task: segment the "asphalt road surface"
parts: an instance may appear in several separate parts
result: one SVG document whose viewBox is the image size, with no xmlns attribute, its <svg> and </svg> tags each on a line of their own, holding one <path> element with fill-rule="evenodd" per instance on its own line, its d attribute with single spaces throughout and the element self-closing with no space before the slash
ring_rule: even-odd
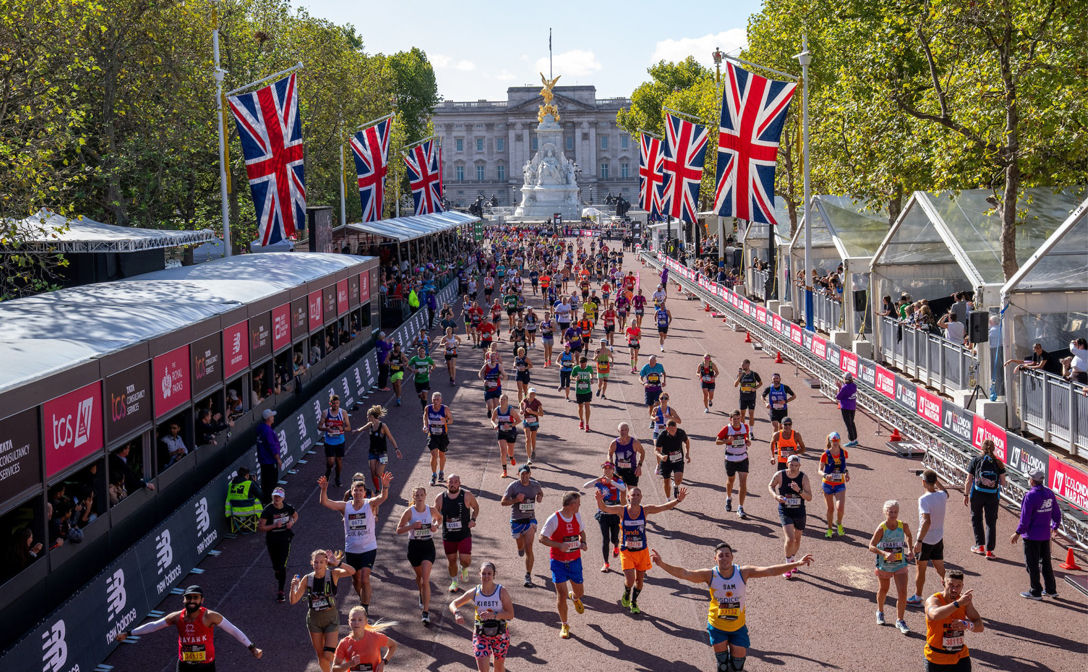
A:
<svg viewBox="0 0 1088 672">
<path fill-rule="evenodd" d="M 567 490 L 580 490 L 590 549 L 583 554 L 586 614 L 570 611 L 571 639 L 561 640 L 546 550 L 537 543 L 533 588 L 522 587 L 524 568 L 509 533 L 509 511 L 498 504 L 510 479 L 503 479 L 494 432 L 485 419 L 482 386 L 476 374 L 482 362 L 481 351 L 462 347 L 458 361 L 458 386 L 451 387 L 439 356 L 431 384 L 450 404 L 454 419 L 446 474 L 456 473 L 481 502 L 481 514 L 473 535 L 472 578 L 484 560 L 494 561 L 515 605 L 507 669 L 646 670 L 694 671 L 716 669 L 706 638 L 707 589 L 680 582 L 656 568 L 648 574 L 637 617 L 619 606 L 623 583 L 617 558 L 610 573 L 600 573 L 601 557 L 593 494 L 580 486 L 596 476 L 618 423 L 625 420 L 645 446 L 652 444 L 640 382 L 627 366 L 628 350 L 617 336 L 616 363 L 606 400 L 593 399 L 592 433 L 579 432 L 576 405 L 557 394 L 558 370 L 542 368 L 540 343 L 532 353 L 533 382 L 545 407 L 533 475 L 547 493 L 537 515 L 541 527 Z M 887 602 L 888 626 L 876 626 L 874 557 L 867 549 L 868 539 L 881 522 L 884 500 L 899 499 L 902 517 L 917 533 L 918 461 L 898 457 L 884 446 L 887 436 L 870 417 L 858 413 L 861 446 L 849 448 L 851 472 L 843 538 L 823 539 L 823 504 L 816 473 L 820 450 L 811 449 L 801 461 L 816 490 L 800 552 L 813 554 L 816 562 L 790 581 L 778 576 L 749 583 L 746 616 L 751 639 L 746 670 L 922 670 L 925 623 L 920 609 L 907 608 L 908 637 L 894 629 L 894 586 Z M 650 314 L 645 321 L 641 363 L 657 353 L 668 374 L 667 391 L 694 446 L 684 479 L 690 495 L 677 509 L 652 517 L 647 527 L 649 544 L 671 563 L 694 569 L 713 565 L 713 545 L 724 540 L 734 545 L 738 564 L 767 565 L 785 562 L 777 510 L 765 487 L 774 473 L 769 456 L 770 425 L 764 412 L 757 412 L 745 522 L 725 510 L 723 450 L 712 441 L 738 403 L 731 376 L 745 357 L 767 384 L 776 370 L 798 395 L 789 412 L 808 446 L 822 446 L 829 431 L 845 432 L 835 404 L 805 385 L 795 365 L 773 363 L 774 354 L 757 351 L 702 310 L 702 304 L 679 297 L 672 285 L 668 305 L 674 317 L 664 355 L 659 352 Z M 970 512 L 953 493 L 946 522 L 945 557 L 949 567 L 962 568 L 987 631 L 966 636 L 975 669 L 1081 671 L 1088 669 L 1088 605 L 1058 574 L 1060 599 L 1033 603 L 1018 596 L 1028 586 L 1020 548 L 1008 542 L 1017 520 L 1008 510 L 1000 511 L 998 557 L 990 562 L 971 553 Z M 446 607 L 451 598 L 441 546 L 432 576 L 432 626 L 421 625 L 412 571 L 406 559 L 406 538 L 394 533 L 413 486 L 429 482 L 430 471 L 418 402 L 406 381 L 403 405 L 394 409 L 391 393 L 375 393 L 368 402 L 389 406 L 388 421 L 405 457 L 388 465 L 394 475 L 389 501 L 380 509 L 372 617 L 400 621 L 387 633 L 401 645 L 388 670 L 474 670 L 469 628 L 455 624 Z M 183 581 L 203 586 L 206 605 L 223 613 L 265 651 L 259 662 L 224 632 L 216 637 L 219 670 L 319 670 L 304 623 L 305 606 L 275 603 L 275 583 L 262 534 L 253 534 L 220 543 L 222 555 L 202 561 L 203 574 Z M 307 574 L 311 550 L 344 547 L 340 516 L 318 505 L 317 479 L 324 473 L 321 449 L 287 482 L 287 501 L 300 511 L 287 576 Z M 170 670 L 177 656 L 176 633 L 168 629 L 120 647 L 106 662 L 119 670 Z M 703 413 L 696 366 L 708 351 L 719 365 L 718 399 L 710 414 Z M 367 471 L 367 437 L 361 433 L 349 442 L 345 472 Z M 661 481 L 651 467 L 642 478 L 645 505 L 665 502 Z M 348 634 L 347 610 L 359 603 L 348 579 L 340 583 L 341 636 Z M 657 274 L 626 255 L 625 267 L 638 269 L 647 297 L 658 282 Z M 173 612 L 181 607 L 181 597 L 169 596 L 157 608 Z M 940 590 L 931 568 L 925 595 Z M 364 421 L 364 408 L 351 416 L 356 426 Z M 524 458 L 524 445 L 519 434 L 518 465 Z M 429 502 L 442 489 L 428 486 Z M 511 365 L 510 346 L 504 346 L 504 361 Z M 511 380 L 505 388 L 517 397 Z"/>
</svg>

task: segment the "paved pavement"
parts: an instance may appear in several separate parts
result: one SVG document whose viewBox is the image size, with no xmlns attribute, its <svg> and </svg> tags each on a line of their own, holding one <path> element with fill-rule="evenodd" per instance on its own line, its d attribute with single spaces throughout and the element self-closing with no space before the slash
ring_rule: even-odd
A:
<svg viewBox="0 0 1088 672">
<path fill-rule="evenodd" d="M 589 550 L 585 555 L 586 614 L 571 613 L 572 639 L 561 641 L 545 550 L 538 545 L 534 588 L 522 588 L 523 567 L 509 535 L 508 512 L 497 503 L 509 480 L 502 479 L 494 433 L 484 416 L 479 350 L 461 349 L 457 387 L 451 387 L 441 367 L 432 379 L 451 406 L 455 422 L 446 474 L 457 473 L 481 502 L 480 522 L 473 532 L 473 577 L 482 561 L 493 560 L 515 603 L 508 670 L 559 666 L 584 670 L 714 670 L 713 657 L 706 643 L 707 590 L 678 581 L 655 567 L 640 598 L 641 616 L 632 616 L 618 605 L 623 583 L 620 572 L 598 573 L 601 561 L 592 492 L 584 492 L 582 514 L 588 526 Z M 872 418 L 858 414 L 861 446 L 849 449 L 852 480 L 848 488 L 845 538 L 823 539 L 821 495 L 811 505 L 801 553 L 813 553 L 816 563 L 790 582 L 778 577 L 755 580 L 748 589 L 747 618 L 752 641 L 746 670 L 818 670 L 921 669 L 925 624 L 920 609 L 907 609 L 911 636 L 875 624 L 873 557 L 866 548 L 886 499 L 899 499 L 903 518 L 917 532 L 918 463 L 892 454 Z M 735 546 L 739 564 L 768 565 L 784 561 L 776 508 L 765 487 L 773 474 L 769 459 L 770 424 L 757 412 L 746 521 L 725 512 L 723 451 L 712 442 L 736 402 L 735 392 L 725 379 L 747 357 L 766 382 L 776 370 L 798 395 L 790 412 L 808 445 L 822 445 L 828 431 L 844 431 L 835 404 L 807 387 L 793 364 L 773 364 L 773 353 L 758 352 L 703 311 L 700 303 L 680 299 L 672 286 L 669 303 L 674 319 L 664 355 L 657 350 L 655 334 L 644 339 L 643 355 L 658 354 L 670 377 L 667 389 L 693 443 L 693 460 L 685 475 L 690 495 L 676 510 L 653 516 L 648 526 L 649 542 L 670 562 L 694 569 L 712 565 L 713 546 L 724 539 Z M 1035 603 L 1018 597 L 1027 584 L 1019 548 L 1008 543 L 1016 518 L 1002 509 L 996 561 L 972 555 L 969 513 L 953 495 L 946 524 L 946 562 L 964 570 L 987 632 L 967 637 L 976 669 L 1073 671 L 1086 669 L 1087 602 L 1059 579 L 1060 600 Z M 419 428 L 420 407 L 407 384 L 405 400 L 387 419 L 405 455 L 388 466 L 395 476 L 389 502 L 381 508 L 372 615 L 401 622 L 388 633 L 401 645 L 389 670 L 456 670 L 474 667 L 469 629 L 455 624 L 445 608 L 450 598 L 441 548 L 432 578 L 432 627 L 421 626 L 405 539 L 394 532 L 412 487 L 430 480 L 424 437 Z M 304 606 L 274 603 L 274 581 L 261 534 L 221 542 L 222 555 L 201 562 L 205 574 L 190 578 L 204 587 L 207 605 L 224 613 L 266 652 L 258 664 L 229 636 L 218 634 L 218 669 L 319 670 L 304 623 Z M 594 399 L 592 434 L 578 431 L 576 406 L 556 392 L 558 371 L 541 368 L 539 345 L 534 352 L 534 383 L 545 406 L 534 475 L 547 492 L 538 517 L 540 523 L 559 506 L 561 495 L 596 476 L 617 424 L 627 420 L 643 443 L 650 443 L 640 383 L 624 366 L 628 348 L 617 345 L 617 364 L 607 400 Z M 316 480 L 324 471 L 320 452 L 289 479 L 287 500 L 301 512 L 287 575 L 306 574 L 310 550 L 343 547 L 340 516 L 318 505 Z M 121 646 L 106 662 L 120 670 L 169 670 L 176 656 L 176 634 L 159 631 L 133 646 Z M 723 373 L 713 414 L 703 414 L 696 365 L 710 351 Z M 347 473 L 366 470 L 366 436 L 357 435 L 345 460 Z M 642 478 L 646 504 L 664 502 L 660 476 Z M 348 633 L 346 611 L 359 602 L 346 579 L 341 584 L 342 635 Z M 820 452 L 810 449 L 802 468 L 813 479 Z M 648 295 L 658 280 L 651 269 L 641 268 L 641 282 Z M 182 598 L 170 596 L 157 608 L 176 611 Z M 931 571 L 926 594 L 939 590 Z M 391 405 L 388 392 L 370 399 Z M 894 623 L 894 597 L 885 609 Z M 441 489 L 428 487 L 430 499 Z"/>
</svg>

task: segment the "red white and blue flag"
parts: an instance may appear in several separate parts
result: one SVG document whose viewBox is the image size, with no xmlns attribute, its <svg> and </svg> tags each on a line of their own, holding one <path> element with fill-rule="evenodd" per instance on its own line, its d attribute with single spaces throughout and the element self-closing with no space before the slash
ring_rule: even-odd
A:
<svg viewBox="0 0 1088 672">
<path fill-rule="evenodd" d="M 416 215 L 431 214 L 443 212 L 440 189 L 441 179 L 437 145 L 434 140 L 427 140 L 409 149 L 405 161 L 408 171 L 408 178 L 414 201 Z"/>
<path fill-rule="evenodd" d="M 661 219 L 661 189 L 664 181 L 663 170 L 663 155 L 660 139 L 641 133 L 640 138 L 640 164 L 639 168 L 640 190 L 640 208 L 649 213 L 648 221 L 657 221 Z"/>
<path fill-rule="evenodd" d="M 774 187 L 776 162 L 780 138 L 791 100 L 797 83 L 770 80 L 747 71 L 730 62 L 727 66 L 727 74 L 722 101 L 718 145 L 715 199 L 715 210 L 719 216 L 734 217 L 752 222 L 774 224 Z"/>
<path fill-rule="evenodd" d="M 351 141 L 351 147 L 357 172 L 357 181 L 362 210 L 361 222 L 373 222 L 382 219 L 385 191 L 385 179 L 388 173 L 388 152 L 390 141 L 392 122 L 392 117 L 388 117 L 356 133 Z"/>
<path fill-rule="evenodd" d="M 228 102 L 236 121 L 257 217 L 260 245 L 266 246 L 292 237 L 305 226 L 306 196 L 304 173 L 304 148 L 299 110 L 296 74 L 250 93 L 229 97 Z"/>
<path fill-rule="evenodd" d="M 662 208 L 663 214 L 693 223 L 697 220 L 697 203 L 707 147 L 708 132 L 705 126 L 686 121 L 672 114 L 666 113 L 666 139 L 664 147 L 663 173 L 664 177 Z"/>
</svg>

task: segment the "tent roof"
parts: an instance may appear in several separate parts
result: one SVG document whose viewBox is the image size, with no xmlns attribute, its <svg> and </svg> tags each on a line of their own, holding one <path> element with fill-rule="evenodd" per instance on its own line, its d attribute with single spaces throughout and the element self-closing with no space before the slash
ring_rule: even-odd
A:
<svg viewBox="0 0 1088 672">
<path fill-rule="evenodd" d="M 897 221 L 889 231 L 873 259 L 872 267 L 881 266 L 950 263 L 956 263 L 973 286 L 1004 285 L 1000 247 L 1001 221 L 990 201 L 994 195 L 990 190 L 979 189 L 956 192 L 915 192 Z M 1067 187 L 1057 192 L 1050 188 L 1030 188 L 1025 190 L 1019 204 L 1024 213 L 1016 229 L 1016 259 L 1022 266 L 1067 219 L 1069 215 L 1088 195 L 1088 187 Z"/>
<path fill-rule="evenodd" d="M 0 392 L 163 335 L 289 289 L 365 263 L 368 258 L 340 254 L 266 253 L 228 257 L 193 266 L 185 266 L 153 272 L 114 282 L 86 285 L 0 303 L 0 362 Z"/>
<path fill-rule="evenodd" d="M 817 195 L 813 197 L 810 211 L 813 215 L 812 248 L 834 248 L 840 259 L 854 257 L 871 258 L 888 232 L 886 211 L 873 212 L 862 202 L 848 196 Z M 791 242 L 791 248 L 803 250 L 806 224 L 803 218 Z"/>
<path fill-rule="evenodd" d="M 1020 269 L 1002 288 L 1003 296 L 1015 291 L 1026 292 L 1055 290 L 1088 292 L 1088 198 L 1086 198 L 1034 254 L 1021 265 Z"/>
<path fill-rule="evenodd" d="M 218 239 L 209 229 L 194 231 L 162 230 L 120 226 L 102 223 L 84 217 L 69 218 L 41 209 L 37 214 L 15 222 L 17 245 L 9 248 L 7 252 L 49 252 L 72 253 L 103 252 L 128 252 L 166 248 L 207 242 Z"/>
<path fill-rule="evenodd" d="M 465 224 L 481 221 L 479 217 L 456 211 L 447 211 L 440 213 L 409 216 L 385 219 L 374 222 L 356 223 L 349 223 L 346 229 L 393 239 L 399 242 L 406 242 L 437 233 Z"/>
</svg>

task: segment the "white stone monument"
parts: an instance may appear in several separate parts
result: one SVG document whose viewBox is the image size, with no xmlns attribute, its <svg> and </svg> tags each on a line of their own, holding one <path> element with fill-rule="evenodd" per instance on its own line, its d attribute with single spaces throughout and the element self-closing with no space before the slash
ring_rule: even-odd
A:
<svg viewBox="0 0 1088 672">
<path fill-rule="evenodd" d="M 576 222 L 580 220 L 581 212 L 574 162 L 565 157 L 563 150 L 563 129 L 557 122 L 559 115 L 557 107 L 553 103 L 552 89 L 559 77 L 549 81 L 541 75 L 544 86 L 541 92 L 545 104 L 541 106 L 536 130 L 538 150 L 534 157 L 523 166 L 522 199 L 514 214 L 515 218 L 533 220 L 549 219 L 556 213 L 562 214 L 564 222 Z"/>
</svg>

